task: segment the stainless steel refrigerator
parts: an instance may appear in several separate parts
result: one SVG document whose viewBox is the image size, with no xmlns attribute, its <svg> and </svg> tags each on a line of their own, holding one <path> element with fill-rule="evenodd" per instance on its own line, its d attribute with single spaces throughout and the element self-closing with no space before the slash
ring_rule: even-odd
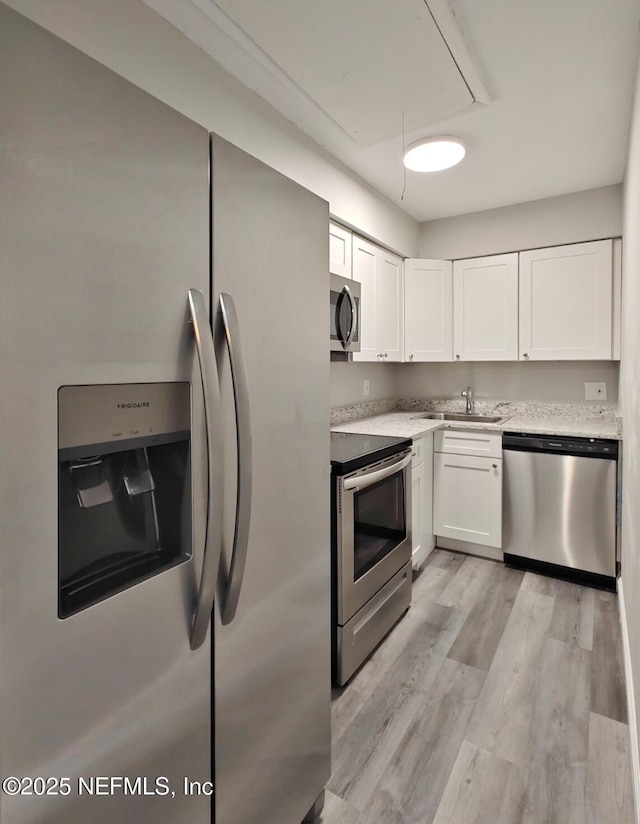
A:
<svg viewBox="0 0 640 824">
<path fill-rule="evenodd" d="M 327 350 L 328 208 L 324 201 L 178 113 L 13 11 L 0 5 L 0 348 L 2 411 L 0 594 L 0 767 L 5 784 L 0 803 L 2 824 L 178 824 L 297 824 L 314 805 L 329 777 L 330 653 L 328 362 Z"/>
</svg>

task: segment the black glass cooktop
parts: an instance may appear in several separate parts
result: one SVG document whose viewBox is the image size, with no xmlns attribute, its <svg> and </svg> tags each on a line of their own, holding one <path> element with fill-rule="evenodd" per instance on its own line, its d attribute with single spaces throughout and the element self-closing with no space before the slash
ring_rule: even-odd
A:
<svg viewBox="0 0 640 824">
<path fill-rule="evenodd" d="M 330 432 L 330 455 L 333 474 L 342 475 L 395 454 L 412 445 L 412 439 L 386 436 L 358 434 L 354 433 Z"/>
</svg>

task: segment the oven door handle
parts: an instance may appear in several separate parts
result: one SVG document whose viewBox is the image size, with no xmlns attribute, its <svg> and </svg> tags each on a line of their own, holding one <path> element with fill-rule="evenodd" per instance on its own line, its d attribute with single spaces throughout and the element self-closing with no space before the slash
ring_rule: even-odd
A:
<svg viewBox="0 0 640 824">
<path fill-rule="evenodd" d="M 344 490 L 356 492 L 366 488 L 392 475 L 408 466 L 412 459 L 411 452 L 406 457 L 396 463 L 382 469 L 357 477 L 348 478 L 344 480 Z"/>
</svg>

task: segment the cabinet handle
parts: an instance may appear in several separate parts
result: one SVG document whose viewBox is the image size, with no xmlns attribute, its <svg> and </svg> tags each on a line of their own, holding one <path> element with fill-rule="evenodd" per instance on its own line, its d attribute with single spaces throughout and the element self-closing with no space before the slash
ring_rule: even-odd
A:
<svg viewBox="0 0 640 824">
<path fill-rule="evenodd" d="M 529 354 L 527 353 L 523 353 L 523 358 L 525 359 L 529 359 Z"/>
<path fill-rule="evenodd" d="M 388 356 L 388 354 L 386 351 L 384 354 L 384 355 L 385 360 Z"/>
<path fill-rule="evenodd" d="M 414 356 L 413 353 L 409 355 L 409 359 L 412 360 L 413 360 Z"/>
<path fill-rule="evenodd" d="M 497 469 L 497 467 L 498 469 L 497 464 L 492 464 L 492 468 Z"/>
<path fill-rule="evenodd" d="M 457 360 L 460 360 L 460 356 L 459 354 L 455 354 L 457 355 L 455 356 Z"/>
</svg>

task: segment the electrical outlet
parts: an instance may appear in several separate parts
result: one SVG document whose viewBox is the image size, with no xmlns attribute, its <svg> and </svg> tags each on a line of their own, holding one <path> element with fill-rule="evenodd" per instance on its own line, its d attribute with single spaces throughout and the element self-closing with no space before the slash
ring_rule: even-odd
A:
<svg viewBox="0 0 640 824">
<path fill-rule="evenodd" d="M 369 396 L 370 392 L 370 382 L 367 378 L 364 381 L 364 396 Z"/>
<path fill-rule="evenodd" d="M 607 395 L 606 382 L 585 382 L 585 400 L 607 400 Z"/>
</svg>

